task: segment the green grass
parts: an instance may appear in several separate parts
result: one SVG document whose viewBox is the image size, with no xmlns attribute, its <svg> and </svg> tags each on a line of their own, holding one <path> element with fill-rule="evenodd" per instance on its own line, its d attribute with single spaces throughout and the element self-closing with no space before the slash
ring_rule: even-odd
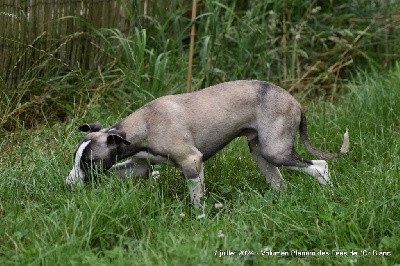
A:
<svg viewBox="0 0 400 266">
<path fill-rule="evenodd" d="M 38 130 L 22 130 L 18 133 L 10 134 L 1 140 L 0 153 L 0 264 L 72 264 L 99 265 L 103 264 L 134 265 L 263 265 L 267 264 L 318 265 L 392 265 L 400 262 L 400 190 L 399 169 L 400 140 L 399 136 L 400 114 L 400 65 L 388 74 L 359 74 L 339 103 L 314 102 L 307 106 L 311 138 L 316 145 L 324 149 L 335 150 L 339 148 L 342 134 L 347 126 L 350 130 L 351 146 L 350 153 L 343 158 L 330 162 L 331 173 L 334 185 L 332 190 L 320 186 L 316 180 L 304 174 L 282 170 L 288 189 L 274 195 L 251 158 L 245 141 L 239 138 L 206 163 L 207 208 L 203 219 L 196 218 L 199 213 L 188 205 L 188 193 L 184 179 L 176 169 L 164 166 L 160 168 L 161 176 L 160 180 L 144 179 L 123 181 L 110 177 L 104 177 L 99 185 L 92 185 L 71 191 L 65 187 L 64 180 L 72 165 L 72 155 L 78 142 L 83 136 L 75 129 L 82 120 L 42 127 Z M 98 119 L 105 124 L 110 124 L 128 113 L 133 106 L 119 113 L 112 110 L 98 111 L 102 109 L 95 106 L 86 113 L 85 120 Z M 261 249 L 276 251 L 328 251 L 331 256 L 261 256 Z M 259 252 L 253 256 L 219 256 L 219 252 L 229 250 Z M 359 255 L 361 250 L 391 252 L 390 256 Z M 359 252 L 358 256 L 332 256 L 332 250 Z M 222 210 L 212 207 L 215 202 L 223 203 Z M 299 144 L 299 149 L 304 156 L 310 157 Z"/>
</svg>

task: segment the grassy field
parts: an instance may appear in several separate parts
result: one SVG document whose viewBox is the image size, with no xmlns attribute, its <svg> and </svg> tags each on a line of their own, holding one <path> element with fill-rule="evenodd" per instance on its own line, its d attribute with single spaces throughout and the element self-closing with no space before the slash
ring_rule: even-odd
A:
<svg viewBox="0 0 400 266">
<path fill-rule="evenodd" d="M 0 264 L 153 265 L 281 265 L 400 265 L 400 182 L 399 178 L 400 130 L 400 65 L 393 66 L 399 58 L 400 31 L 398 2 L 377 0 L 343 1 L 265 1 L 209 0 L 199 1 L 192 87 L 198 89 L 224 81 L 239 79 L 257 79 L 271 81 L 294 93 L 307 110 L 310 137 L 315 145 L 325 150 L 336 151 L 340 147 L 345 129 L 349 128 L 351 145 L 349 154 L 330 163 L 334 189 L 324 188 L 307 174 L 282 169 L 288 189 L 274 194 L 252 160 L 245 139 L 235 140 L 206 163 L 207 206 L 204 215 L 190 206 L 185 180 L 177 169 L 159 166 L 160 178 L 124 180 L 104 175 L 100 183 L 73 190 L 66 189 L 65 179 L 73 164 L 73 153 L 83 135 L 76 128 L 82 123 L 99 120 L 104 126 L 113 124 L 143 104 L 159 96 L 185 91 L 190 25 L 191 0 L 184 4 L 178 0 L 167 1 L 163 7 L 153 0 L 121 0 L 129 15 L 130 32 L 114 28 L 99 28 L 79 16 L 69 16 L 51 21 L 56 29 L 63 21 L 85 27 L 85 32 L 73 32 L 54 40 L 54 45 L 40 48 L 47 35 L 39 30 L 32 30 L 33 42 L 0 35 L 3 47 L 12 49 L 14 42 L 21 47 L 15 54 L 16 61 L 0 76 Z M 82 35 L 88 36 L 96 52 L 93 69 L 86 69 L 71 59 L 73 51 L 66 48 L 79 42 Z M 33 25 L 35 13 L 26 15 L 26 10 L 0 12 L 4 22 L 17 21 L 20 28 Z M 305 158 L 312 158 L 299 143 L 298 149 Z M 222 208 L 215 208 L 215 203 L 222 203 Z M 149 3 L 145 13 L 143 2 Z M 3 52 L 3 62 L 10 62 L 5 56 Z"/>
<path fill-rule="evenodd" d="M 185 180 L 176 169 L 162 166 L 159 170 L 162 176 L 157 181 L 152 178 L 126 181 L 104 176 L 101 183 L 70 191 L 65 187 L 64 180 L 72 165 L 72 155 L 82 135 L 76 129 L 81 120 L 73 120 L 68 124 L 59 124 L 34 130 L 23 130 L 19 133 L 9 134 L 1 140 L 0 155 L 0 261 L 2 265 L 27 263 L 46 265 L 62 264 L 107 265 L 111 263 L 121 265 L 222 265 L 226 264 L 247 265 L 275 264 L 312 265 L 392 265 L 400 262 L 400 182 L 399 177 L 400 131 L 400 65 L 385 75 L 359 74 L 349 86 L 349 92 L 335 103 L 313 102 L 306 105 L 310 128 L 309 132 L 314 144 L 324 149 L 335 150 L 339 148 L 342 134 L 347 126 L 350 132 L 351 146 L 349 154 L 329 164 L 334 185 L 332 190 L 320 186 L 317 181 L 302 173 L 282 170 L 288 189 L 274 195 L 251 159 L 245 140 L 239 138 L 206 163 L 207 206 L 204 218 L 198 219 L 199 212 L 189 206 Z M 97 118 L 105 124 L 111 124 L 129 112 L 113 113 L 108 109 Z M 95 119 L 99 109 L 88 110 L 85 119 Z M 218 201 L 224 206 L 218 209 L 213 205 Z M 270 256 L 271 252 L 289 252 L 278 255 Z M 310 158 L 299 145 L 302 154 Z"/>
</svg>

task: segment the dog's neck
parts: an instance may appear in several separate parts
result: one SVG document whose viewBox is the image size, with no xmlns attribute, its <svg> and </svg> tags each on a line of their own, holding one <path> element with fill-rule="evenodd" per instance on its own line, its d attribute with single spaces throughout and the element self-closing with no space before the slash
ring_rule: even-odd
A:
<svg viewBox="0 0 400 266">
<path fill-rule="evenodd" d="M 127 117 L 127 118 L 114 125 L 114 127 L 125 132 L 126 132 L 126 139 L 132 144 L 128 145 L 123 145 L 119 148 L 118 153 L 118 157 L 121 159 L 126 158 L 146 149 L 147 130 L 145 121 L 139 116 L 132 116 L 136 113 L 132 113 L 131 117 Z"/>
</svg>

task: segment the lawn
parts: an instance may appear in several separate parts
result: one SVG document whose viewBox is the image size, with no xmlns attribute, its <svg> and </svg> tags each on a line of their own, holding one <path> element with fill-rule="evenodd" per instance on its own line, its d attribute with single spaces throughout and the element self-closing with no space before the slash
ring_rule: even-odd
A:
<svg viewBox="0 0 400 266">
<path fill-rule="evenodd" d="M 160 179 L 151 178 L 123 180 L 105 174 L 100 183 L 71 190 L 66 188 L 64 181 L 73 163 L 73 153 L 83 134 L 76 130 L 81 123 L 96 116 L 92 110 L 85 118 L 43 127 L 6 135 L 0 142 L 0 264 L 73 264 L 100 265 L 104 264 L 133 265 L 266 265 L 292 264 L 297 265 L 392 265 L 400 262 L 400 182 L 399 178 L 400 130 L 400 66 L 386 74 L 359 74 L 349 86 L 348 92 L 333 103 L 318 101 L 305 103 L 309 125 L 310 137 L 315 145 L 323 149 L 336 151 L 340 146 L 345 129 L 349 128 L 351 144 L 350 151 L 346 156 L 330 162 L 333 189 L 322 187 L 316 180 L 303 173 L 282 170 L 288 189 L 274 194 L 252 160 L 245 139 L 237 139 L 206 163 L 207 206 L 204 215 L 190 206 L 185 181 L 178 170 L 164 165 L 158 168 Z M 113 123 L 128 113 L 101 112 L 97 119 L 106 124 Z M 298 150 L 307 158 L 313 158 L 298 144 Z"/>
</svg>

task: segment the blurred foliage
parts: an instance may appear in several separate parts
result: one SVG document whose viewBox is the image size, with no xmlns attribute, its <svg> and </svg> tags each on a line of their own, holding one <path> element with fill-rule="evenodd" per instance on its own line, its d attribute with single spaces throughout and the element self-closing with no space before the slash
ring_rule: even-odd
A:
<svg viewBox="0 0 400 266">
<path fill-rule="evenodd" d="M 380 69 L 391 65 L 399 58 L 400 30 L 400 3 L 391 0 L 325 1 L 303 1 L 297 0 L 275 1 L 239 1 L 231 0 L 217 1 L 206 0 L 198 2 L 196 39 L 193 83 L 195 90 L 220 82 L 239 79 L 257 79 L 271 81 L 298 95 L 300 99 L 321 96 L 330 99 L 340 95 L 356 69 Z M 19 73 L 18 83 L 10 83 L 4 77 L 0 81 L 0 130 L 7 131 L 85 116 L 86 110 L 99 104 L 106 110 L 125 113 L 130 112 L 142 104 L 161 95 L 185 91 L 191 20 L 191 2 L 174 0 L 160 4 L 156 1 L 118 0 L 117 8 L 123 9 L 124 28 L 100 27 L 82 14 L 60 18 L 60 20 L 72 20 L 79 30 L 61 38 L 57 44 L 40 50 L 41 55 L 32 64 L 27 72 Z M 97 54 L 88 65 L 78 64 L 71 58 L 66 59 L 65 54 L 78 55 L 71 50 L 64 50 L 72 43 L 81 41 L 83 35 Z M 46 37 L 46 32 L 37 32 L 34 43 L 24 43 L 24 39 L 14 40 L 0 36 L 0 40 L 4 45 L 13 42 L 23 43 L 26 48 L 19 51 L 20 64 L 27 54 L 38 52 L 35 44 Z M 3 19 L 19 18 L 19 23 L 29 24 L 35 14 L 21 16 L 21 12 L 16 14 L 0 12 Z M 19 71 L 17 65 L 9 71 Z"/>
</svg>

